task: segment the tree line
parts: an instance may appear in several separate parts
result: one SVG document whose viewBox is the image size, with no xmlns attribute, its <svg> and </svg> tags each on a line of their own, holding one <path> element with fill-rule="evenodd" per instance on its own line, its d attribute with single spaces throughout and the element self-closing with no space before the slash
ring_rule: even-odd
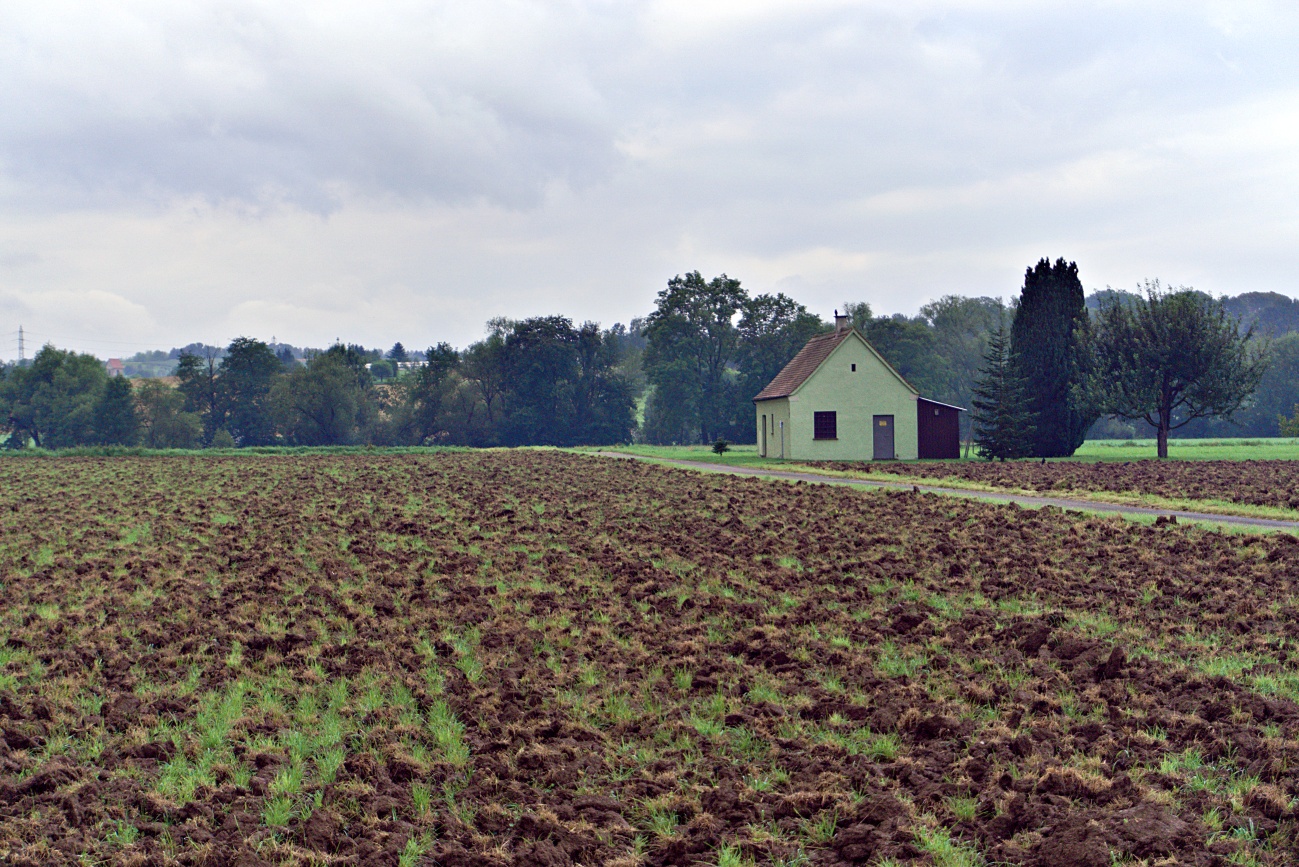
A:
<svg viewBox="0 0 1299 867">
<path fill-rule="evenodd" d="M 591 322 L 577 327 L 568 318 L 553 316 L 520 320 L 493 319 L 487 338 L 460 352 L 444 342 L 429 348 L 414 368 L 396 375 L 404 352 L 399 343 L 380 364 L 363 347 L 338 344 L 300 361 L 290 354 L 278 355 L 263 341 L 240 336 L 221 352 L 179 355 L 174 386 L 160 379 L 139 380 L 135 389 L 128 379 L 111 377 L 96 358 L 46 346 L 27 367 L 11 366 L 0 373 L 0 418 L 7 419 L 8 447 L 62 448 L 85 445 L 141 445 L 153 448 L 203 447 L 460 444 L 482 446 L 629 442 L 635 427 L 635 395 L 631 380 L 618 364 L 626 355 L 626 328 L 601 329 Z"/>
<path fill-rule="evenodd" d="M 1222 301 L 1187 288 L 1165 290 L 1157 281 L 1147 283 L 1144 294 L 1109 292 L 1089 316 L 1075 262 L 1041 260 L 1028 271 L 1008 332 L 1004 316 L 992 332 L 972 400 L 975 437 L 984 458 L 1059 457 L 1073 455 L 1097 420 L 1105 415 L 1146 424 L 1156 433 L 1158 457 L 1167 457 L 1170 433 L 1202 419 L 1228 420 L 1253 400 L 1273 360 L 1270 338 L 1255 339 L 1255 325 L 1244 325 L 1228 313 Z"/>
<path fill-rule="evenodd" d="M 784 293 L 750 295 L 739 281 L 724 274 L 708 279 L 696 271 L 671 278 L 646 317 L 607 328 L 558 316 L 489 320 L 484 338 L 461 350 L 443 343 L 410 353 L 399 343 L 386 352 L 345 344 L 303 354 L 242 336 L 221 349 L 196 343 L 153 360 L 175 356 L 175 381 L 114 379 L 94 357 L 46 346 L 28 365 L 0 367 L 0 419 L 6 446 L 139 445 L 162 448 L 283 445 L 399 445 L 444 444 L 480 446 L 611 444 L 636 440 L 662 444 L 754 441 L 753 398 L 810 339 L 831 326 Z M 970 443 L 976 416 L 983 424 L 978 439 L 990 456 L 1070 454 L 1089 432 L 1140 434 L 1157 414 L 1137 413 L 1099 388 L 1098 335 L 1116 333 L 1115 311 L 1139 311 L 1145 296 L 1108 290 L 1084 299 L 1076 265 L 1044 260 L 1027 271 L 1024 287 L 1008 305 L 994 297 L 945 296 L 921 308 L 917 316 L 875 315 L 867 303 L 848 302 L 844 312 L 879 352 L 926 397 L 977 410 L 962 419 L 962 437 Z M 1167 427 L 1232 424 L 1248 435 L 1276 435 L 1279 418 L 1299 401 L 1299 332 L 1272 341 L 1273 366 L 1262 373 L 1257 393 L 1238 402 L 1232 411 L 1199 415 L 1178 404 Z M 1209 296 L 1191 293 L 1253 346 L 1263 343 Z M 1272 298 L 1250 299 L 1253 323 L 1287 310 Z M 988 424 L 990 400 L 996 404 L 1002 422 Z M 993 430 L 1014 431 L 999 445 Z"/>
</svg>

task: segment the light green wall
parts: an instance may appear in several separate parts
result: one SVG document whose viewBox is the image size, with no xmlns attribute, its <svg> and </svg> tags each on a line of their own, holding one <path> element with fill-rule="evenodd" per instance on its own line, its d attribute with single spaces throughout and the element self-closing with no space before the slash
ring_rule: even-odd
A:
<svg viewBox="0 0 1299 867">
<path fill-rule="evenodd" d="M 916 395 L 875 354 L 856 333 L 845 339 L 793 395 L 786 399 L 760 402 L 756 407 L 759 419 L 763 413 L 783 415 L 786 421 L 786 458 L 805 460 L 869 460 L 873 458 L 873 415 L 894 415 L 895 458 L 905 460 L 917 459 L 918 441 Z M 837 440 L 813 440 L 813 412 L 834 410 L 837 414 Z M 773 449 L 770 433 L 768 456 L 778 457 L 778 439 Z M 851 367 L 855 362 L 857 369 L 854 373 Z"/>
<path fill-rule="evenodd" d="M 784 437 L 785 457 L 789 457 L 791 443 L 790 406 L 788 397 L 760 402 L 756 404 L 756 420 L 758 437 L 757 441 L 761 452 L 763 442 L 762 429 L 765 420 L 768 429 L 766 457 L 781 458 L 781 429 L 782 422 L 784 427 Z"/>
</svg>

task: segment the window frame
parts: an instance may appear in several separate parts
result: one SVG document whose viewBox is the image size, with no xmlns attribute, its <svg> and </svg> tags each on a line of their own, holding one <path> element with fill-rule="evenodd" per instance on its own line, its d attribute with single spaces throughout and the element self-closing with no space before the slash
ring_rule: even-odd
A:
<svg viewBox="0 0 1299 867">
<path fill-rule="evenodd" d="M 837 440 L 837 411 L 813 411 L 813 441 Z"/>
</svg>

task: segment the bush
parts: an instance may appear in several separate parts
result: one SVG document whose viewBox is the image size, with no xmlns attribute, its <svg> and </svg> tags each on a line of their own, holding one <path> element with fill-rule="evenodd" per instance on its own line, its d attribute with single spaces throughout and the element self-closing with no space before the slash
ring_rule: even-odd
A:
<svg viewBox="0 0 1299 867">
<path fill-rule="evenodd" d="M 711 445 L 712 452 L 720 456 L 730 450 L 730 443 L 725 439 L 720 437 Z"/>
<path fill-rule="evenodd" d="M 233 437 L 228 430 L 221 428 L 215 432 L 209 447 L 216 449 L 233 449 L 237 445 Z"/>
<path fill-rule="evenodd" d="M 1293 409 L 1293 416 L 1288 418 L 1283 415 L 1278 415 L 1278 423 L 1280 436 L 1285 437 L 1299 437 L 1299 404 L 1296 404 Z"/>
</svg>

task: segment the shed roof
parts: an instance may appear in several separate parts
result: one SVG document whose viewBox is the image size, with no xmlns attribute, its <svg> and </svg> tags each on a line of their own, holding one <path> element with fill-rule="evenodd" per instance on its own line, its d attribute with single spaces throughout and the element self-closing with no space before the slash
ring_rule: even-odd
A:
<svg viewBox="0 0 1299 867">
<path fill-rule="evenodd" d="M 947 408 L 956 410 L 960 412 L 965 412 L 969 411 L 965 408 L 923 397 L 918 397 L 917 400 L 923 402 Z"/>
</svg>

